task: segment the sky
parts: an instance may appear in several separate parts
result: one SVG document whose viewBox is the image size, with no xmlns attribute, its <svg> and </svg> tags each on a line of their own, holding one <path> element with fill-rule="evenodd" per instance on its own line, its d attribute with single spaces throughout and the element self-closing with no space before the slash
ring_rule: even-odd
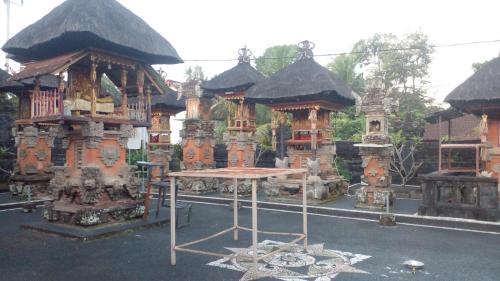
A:
<svg viewBox="0 0 500 281">
<path fill-rule="evenodd" d="M 349 52 L 358 40 L 370 37 L 377 33 L 392 33 L 399 36 L 417 31 L 427 34 L 431 43 L 436 45 L 500 39 L 500 1 L 476 0 L 472 1 L 390 0 L 347 0 L 343 1 L 325 0 L 296 1 L 292 0 L 254 0 L 250 1 L 228 0 L 197 1 L 193 0 L 117 0 L 143 19 L 170 42 L 184 60 L 201 59 L 236 59 L 238 49 L 246 45 L 256 57 L 261 55 L 267 47 L 283 44 L 295 44 L 306 39 L 315 42 L 314 54 Z M 439 102 L 452 90 L 472 74 L 472 63 L 488 60 L 500 54 L 500 42 L 486 44 L 437 48 L 433 54 L 429 78 L 429 95 Z M 11 36 L 42 17 L 64 1 L 60 0 L 24 0 L 24 6 L 11 5 Z M 162 66 L 171 80 L 185 81 L 184 70 L 190 66 L 201 65 L 207 77 L 211 77 L 232 67 L 236 62 L 187 62 L 183 64 Z M 6 41 L 6 5 L 0 2 L 0 45 Z M 315 60 L 324 65 L 331 61 L 334 57 L 322 57 Z M 174 140 L 178 138 L 176 130 L 181 123 L 173 122 Z M 2 52 L 0 62 L 3 67 L 5 56 Z M 11 0 L 18 3 L 22 0 Z"/>
</svg>

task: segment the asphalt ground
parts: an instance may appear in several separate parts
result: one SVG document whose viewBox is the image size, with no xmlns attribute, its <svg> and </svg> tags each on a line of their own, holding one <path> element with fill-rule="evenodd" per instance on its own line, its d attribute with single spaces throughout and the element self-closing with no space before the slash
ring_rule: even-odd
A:
<svg viewBox="0 0 500 281">
<path fill-rule="evenodd" d="M 0 212 L 0 281 L 19 280 L 81 281 L 100 280 L 118 281 L 135 280 L 239 280 L 243 273 L 206 265 L 218 258 L 178 252 L 176 266 L 170 266 L 169 239 L 169 225 L 124 233 L 106 238 L 83 242 L 19 228 L 21 224 L 41 220 L 41 208 L 36 213 L 26 214 L 16 210 Z M 309 215 L 309 244 L 324 243 L 325 248 L 372 256 L 354 265 L 358 269 L 368 272 L 368 274 L 342 272 L 333 280 L 500 280 L 500 235 L 484 233 L 400 225 L 393 227 L 383 227 L 371 221 Z M 178 243 L 194 240 L 232 226 L 232 211 L 228 206 L 194 204 L 191 225 L 177 231 Z M 266 230 L 301 232 L 301 214 L 259 210 L 259 227 Z M 231 233 L 194 247 L 203 250 L 227 252 L 223 247 L 249 247 L 251 242 L 250 233 L 242 232 L 239 241 L 233 241 Z M 413 275 L 401 265 L 407 259 L 415 259 L 425 263 L 425 269 Z M 240 225 L 250 226 L 250 209 L 244 208 L 240 210 Z M 267 239 L 285 241 L 281 237 L 260 235 L 258 240 Z"/>
</svg>

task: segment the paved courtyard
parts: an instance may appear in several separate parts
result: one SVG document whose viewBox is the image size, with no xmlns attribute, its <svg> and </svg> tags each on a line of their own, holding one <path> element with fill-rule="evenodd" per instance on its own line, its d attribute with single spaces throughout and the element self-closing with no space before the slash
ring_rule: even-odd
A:
<svg viewBox="0 0 500 281">
<path fill-rule="evenodd" d="M 179 252 L 177 267 L 170 266 L 169 243 L 169 225 L 128 232 L 103 239 L 81 242 L 46 234 L 20 229 L 21 224 L 40 220 L 41 212 L 40 207 L 35 214 L 24 214 L 17 210 L 0 212 L 0 268 L 1 280 L 52 280 L 120 280 L 239 280 L 245 273 L 236 270 L 242 265 L 224 266 L 220 259 Z M 484 233 L 400 225 L 392 228 L 382 227 L 370 221 L 309 215 L 309 244 L 318 246 L 323 243 L 324 251 L 342 258 L 348 258 L 353 264 L 348 268 L 336 267 L 337 272 L 328 276 L 302 274 L 302 277 L 295 280 L 497 280 L 500 275 L 500 235 Z M 191 226 L 178 230 L 179 243 L 211 234 L 222 228 L 229 227 L 232 221 L 232 211 L 227 206 L 194 204 Z M 260 227 L 267 230 L 284 231 L 300 231 L 301 219 L 300 214 L 260 210 L 259 215 Z M 224 247 L 231 247 L 237 250 L 249 247 L 251 238 L 249 233 L 242 232 L 239 241 L 235 242 L 230 234 L 202 244 L 199 249 L 219 250 L 230 254 Z M 415 259 L 426 263 L 425 269 L 414 275 L 401 265 L 407 259 Z M 311 267 L 323 266 L 333 259 L 324 256 L 310 258 Z M 243 208 L 240 212 L 240 220 L 245 226 L 250 226 L 250 209 Z M 284 238 L 262 235 L 258 240 L 273 243 Z M 288 267 L 293 272 L 298 272 L 297 267 Z M 268 277 L 260 280 L 277 280 Z"/>
</svg>

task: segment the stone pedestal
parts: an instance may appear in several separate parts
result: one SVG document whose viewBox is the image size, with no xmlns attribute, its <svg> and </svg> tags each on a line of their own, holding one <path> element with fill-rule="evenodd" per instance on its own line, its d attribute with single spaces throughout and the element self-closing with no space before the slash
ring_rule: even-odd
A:
<svg viewBox="0 0 500 281">
<path fill-rule="evenodd" d="M 54 146 L 54 140 L 57 134 L 57 129 L 54 127 L 37 127 L 30 125 L 19 128 L 21 130 L 13 129 L 13 134 L 15 137 L 15 144 L 17 148 L 17 157 L 14 169 L 14 174 L 11 179 L 11 183 L 10 189 L 13 195 L 17 195 L 26 196 L 30 193 L 31 198 L 40 198 L 49 195 L 49 182 L 53 175 L 51 168 L 52 167 L 51 156 L 51 150 Z"/>
<path fill-rule="evenodd" d="M 121 125 L 117 127 L 105 129 L 103 123 L 89 122 L 83 125 L 73 126 L 71 131 L 67 130 L 62 133 L 64 137 L 63 142 L 66 152 L 66 161 L 65 166 L 54 166 L 54 177 L 50 182 L 50 190 L 54 199 L 53 203 L 46 204 L 44 211 L 44 216 L 47 220 L 83 226 L 88 226 L 140 217 L 144 214 L 144 201 L 139 192 L 140 181 L 135 175 L 136 167 L 127 165 L 126 160 L 126 142 L 133 132 L 132 125 Z"/>
<path fill-rule="evenodd" d="M 215 168 L 214 151 L 215 140 L 213 134 L 214 125 L 212 121 L 196 119 L 188 119 L 184 121 L 183 128 L 180 133 L 182 139 L 183 155 L 181 166 L 182 170 L 198 170 Z M 179 189 L 184 192 L 201 193 L 211 192 L 217 190 L 217 180 L 213 179 L 199 178 L 183 178 L 179 180 Z"/>
<path fill-rule="evenodd" d="M 362 166 L 364 170 L 361 180 L 365 185 L 356 192 L 356 207 L 375 209 L 382 209 L 386 207 L 387 197 L 388 195 L 391 203 L 393 200 L 393 196 L 391 188 L 390 189 L 391 183 L 390 167 L 392 148 L 392 144 L 354 144 L 359 148 L 362 159 Z"/>
</svg>

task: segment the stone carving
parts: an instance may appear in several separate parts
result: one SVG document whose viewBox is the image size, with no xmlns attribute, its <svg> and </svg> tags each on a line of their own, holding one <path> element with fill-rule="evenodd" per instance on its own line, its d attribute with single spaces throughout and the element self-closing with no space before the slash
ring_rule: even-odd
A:
<svg viewBox="0 0 500 281">
<path fill-rule="evenodd" d="M 97 145 L 101 142 L 104 135 L 104 123 L 100 122 L 95 122 L 91 121 L 81 126 L 83 127 L 82 128 L 82 136 L 84 137 L 86 145 L 89 148 L 97 148 Z"/>
<path fill-rule="evenodd" d="M 44 160 L 47 156 L 47 152 L 42 150 L 37 150 L 39 151 L 36 151 L 35 155 L 38 160 L 40 161 Z"/>
<path fill-rule="evenodd" d="M 100 154 L 100 158 L 103 163 L 108 167 L 112 167 L 117 160 L 118 162 L 119 157 L 120 157 L 118 149 L 114 146 L 108 145 L 106 145 L 101 147 Z"/>
<path fill-rule="evenodd" d="M 34 148 L 36 145 L 38 141 L 38 129 L 32 126 L 26 126 L 28 127 L 24 127 L 23 132 L 26 144 L 29 148 Z"/>
</svg>

